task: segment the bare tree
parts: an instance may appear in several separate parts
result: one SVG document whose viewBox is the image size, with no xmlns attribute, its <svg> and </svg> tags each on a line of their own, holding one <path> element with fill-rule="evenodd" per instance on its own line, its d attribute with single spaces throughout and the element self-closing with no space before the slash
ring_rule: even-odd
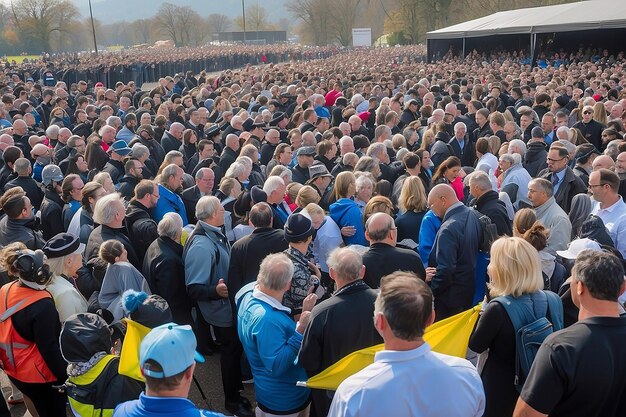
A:
<svg viewBox="0 0 626 417">
<path fill-rule="evenodd" d="M 199 24 L 201 19 L 198 13 L 189 6 L 179 6 L 169 3 L 163 3 L 156 15 L 156 21 L 161 27 L 161 31 L 167 36 L 175 42 L 176 46 L 187 46 L 190 44 L 192 32 L 194 31 L 195 25 Z"/>
<path fill-rule="evenodd" d="M 33 44 L 32 47 L 40 47 L 42 51 L 50 51 L 53 35 L 65 32 L 69 32 L 68 22 L 76 19 L 79 15 L 77 8 L 69 0 L 20 0 L 11 3 L 11 10 L 14 23 L 18 33 L 28 39 Z"/>
<path fill-rule="evenodd" d="M 253 4 L 245 10 L 245 27 L 247 31 L 255 31 L 268 30 L 270 27 L 268 20 L 267 10 L 263 7 L 257 4 Z M 238 16 L 232 22 L 242 31 L 244 27 L 243 20 L 242 16 Z"/>
<path fill-rule="evenodd" d="M 222 14 L 210 14 L 207 18 L 207 24 L 209 28 L 212 33 L 218 33 L 228 31 L 232 23 L 231 19 L 227 16 Z"/>
<path fill-rule="evenodd" d="M 295 18 L 300 19 L 303 23 L 302 28 L 303 32 L 302 35 L 309 37 L 312 43 L 316 45 L 327 45 L 332 37 L 330 30 L 332 25 L 331 18 L 331 13 L 329 13 L 333 6 L 330 0 L 291 0 L 287 3 L 286 7 Z"/>
</svg>

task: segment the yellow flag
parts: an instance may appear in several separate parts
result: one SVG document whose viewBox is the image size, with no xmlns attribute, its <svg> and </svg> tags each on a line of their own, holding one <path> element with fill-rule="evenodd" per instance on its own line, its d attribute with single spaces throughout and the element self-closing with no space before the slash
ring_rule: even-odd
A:
<svg viewBox="0 0 626 417">
<path fill-rule="evenodd" d="M 424 336 L 425 341 L 429 343 L 433 350 L 437 352 L 459 357 L 465 357 L 470 336 L 477 320 L 481 308 L 480 304 L 473 308 L 433 324 L 426 329 Z M 384 350 L 384 344 L 359 350 L 348 355 L 318 374 L 310 378 L 305 382 L 298 382 L 298 385 L 317 389 L 336 390 L 342 381 L 373 363 L 376 352 Z"/>
<path fill-rule="evenodd" d="M 126 333 L 120 354 L 119 368 L 118 373 L 140 381 L 144 381 L 144 378 L 141 372 L 139 364 L 139 350 L 140 344 L 144 337 L 149 333 L 151 329 L 127 318 L 125 320 L 127 325 L 127 329 Z"/>
</svg>

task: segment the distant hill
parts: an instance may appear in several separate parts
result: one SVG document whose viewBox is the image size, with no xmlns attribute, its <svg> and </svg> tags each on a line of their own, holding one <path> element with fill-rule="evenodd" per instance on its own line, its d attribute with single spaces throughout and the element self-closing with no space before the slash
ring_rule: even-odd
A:
<svg viewBox="0 0 626 417">
<path fill-rule="evenodd" d="M 131 21 L 142 18 L 148 18 L 154 16 L 165 0 L 92 0 L 93 16 L 97 19 L 106 24 L 124 20 Z M 203 17 L 213 13 L 222 14 L 232 18 L 242 15 L 241 0 L 171 0 L 168 2 L 181 6 L 189 6 L 196 10 Z M 285 8 L 286 0 L 263 0 L 257 2 L 268 11 L 268 20 L 275 23 L 282 18 L 293 19 Z M 89 16 L 89 5 L 87 0 L 71 0 L 77 7 L 84 17 Z M 245 1 L 247 7 L 257 3 L 253 0 Z"/>
</svg>

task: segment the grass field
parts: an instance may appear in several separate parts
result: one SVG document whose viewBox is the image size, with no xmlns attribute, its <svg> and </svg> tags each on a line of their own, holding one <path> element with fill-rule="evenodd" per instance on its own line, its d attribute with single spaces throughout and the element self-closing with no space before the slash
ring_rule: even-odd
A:
<svg viewBox="0 0 626 417">
<path fill-rule="evenodd" d="M 11 62 L 14 60 L 19 64 L 21 64 L 24 60 L 25 59 L 29 59 L 30 61 L 34 60 L 38 60 L 40 57 L 40 55 L 19 55 L 15 56 L 4 56 L 1 58 L 2 62 L 7 62 L 5 61 Z"/>
</svg>

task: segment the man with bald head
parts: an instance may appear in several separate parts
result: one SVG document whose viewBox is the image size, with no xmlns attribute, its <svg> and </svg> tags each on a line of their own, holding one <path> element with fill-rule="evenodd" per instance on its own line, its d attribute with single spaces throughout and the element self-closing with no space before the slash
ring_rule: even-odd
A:
<svg viewBox="0 0 626 417">
<path fill-rule="evenodd" d="M 597 171 L 601 169 L 607 169 L 613 171 L 615 170 L 615 162 L 610 156 L 606 155 L 599 155 L 599 156 L 595 158 L 592 164 L 592 171 Z"/>
<path fill-rule="evenodd" d="M 454 190 L 448 184 L 439 184 L 432 189 L 428 196 L 428 206 L 436 216 L 443 219 L 442 225 L 437 233 L 429 259 L 429 266 L 426 270 L 426 281 L 430 283 L 435 299 L 436 320 L 441 320 L 466 310 L 472 307 L 475 285 L 476 260 L 483 234 L 478 215 L 459 201 Z"/>
<path fill-rule="evenodd" d="M 365 266 L 365 274 L 363 279 L 371 288 L 375 289 L 379 288 L 381 278 L 398 270 L 415 272 L 420 279 L 425 279 L 425 272 L 424 267 L 416 251 L 396 247 L 397 241 L 397 230 L 393 218 L 389 215 L 385 213 L 375 213 L 366 221 L 366 238 L 370 243 L 370 247 L 363 255 L 363 263 Z"/>
<path fill-rule="evenodd" d="M 164 132 L 163 136 L 161 140 L 161 146 L 163 147 L 165 154 L 173 150 L 178 151 L 182 143 L 182 138 L 185 127 L 184 125 L 178 122 L 173 122 L 168 131 Z"/>
</svg>

